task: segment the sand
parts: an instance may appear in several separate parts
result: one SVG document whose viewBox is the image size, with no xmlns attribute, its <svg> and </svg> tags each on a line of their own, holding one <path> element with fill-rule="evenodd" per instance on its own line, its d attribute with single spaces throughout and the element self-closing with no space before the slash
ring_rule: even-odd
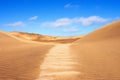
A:
<svg viewBox="0 0 120 80">
<path fill-rule="evenodd" d="M 81 74 L 80 72 L 76 70 L 76 66 L 80 65 L 78 64 L 80 63 L 76 62 L 74 57 L 72 56 L 74 55 L 69 52 L 70 50 L 69 51 L 70 47 L 69 48 L 70 44 L 59 44 L 55 46 L 49 51 L 49 52 L 44 60 L 44 61 L 40 67 L 41 71 L 39 78 L 35 80 L 76 80 L 80 79 L 77 77 Z"/>
<path fill-rule="evenodd" d="M 54 44 L 58 43 L 61 43 L 66 44 L 67 43 L 71 43 L 82 38 L 82 36 L 68 37 L 61 37 L 55 36 L 57 37 L 44 35 L 32 33 L 20 32 L 8 32 L 9 35 L 10 33 L 13 37 L 21 39 L 25 41 L 25 40 L 30 41 L 38 42 L 41 43 L 39 42 L 46 43 L 56 43 Z"/>
<path fill-rule="evenodd" d="M 31 43 L 28 41 L 28 43 L 23 41 L 23 42 L 14 38 L 11 36 L 3 32 L 0 32 L 0 80 L 32 80 L 36 79 L 39 75 L 40 71 L 40 65 L 43 61 L 46 54 L 52 46 L 53 45 L 45 45 L 41 44 Z"/>
<path fill-rule="evenodd" d="M 83 66 L 78 66 L 78 68 L 77 69 L 85 75 L 82 75 L 80 79 L 81 80 L 120 80 L 120 21 L 118 21 L 104 27 L 93 32 L 84 37 L 83 38 L 83 39 L 77 41 L 72 44 L 71 48 L 71 52 L 75 54 L 77 61 L 81 62 Z"/>
</svg>

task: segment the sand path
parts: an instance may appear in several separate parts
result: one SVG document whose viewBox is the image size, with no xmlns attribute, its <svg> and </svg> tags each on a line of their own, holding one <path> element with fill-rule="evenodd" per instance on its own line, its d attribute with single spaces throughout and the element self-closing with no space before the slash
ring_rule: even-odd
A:
<svg viewBox="0 0 120 80">
<path fill-rule="evenodd" d="M 78 63 L 74 61 L 74 59 L 71 53 L 70 52 L 69 48 L 70 44 L 57 44 L 56 46 L 52 48 L 46 56 L 46 57 L 43 63 L 40 67 L 41 70 L 39 78 L 35 80 L 60 80 L 64 79 L 62 80 L 70 79 L 68 80 L 73 80 L 77 79 L 78 75 L 79 77 L 80 72 L 78 72 L 75 70 L 75 66 L 79 64 Z M 72 75 L 72 79 L 71 77 Z"/>
</svg>

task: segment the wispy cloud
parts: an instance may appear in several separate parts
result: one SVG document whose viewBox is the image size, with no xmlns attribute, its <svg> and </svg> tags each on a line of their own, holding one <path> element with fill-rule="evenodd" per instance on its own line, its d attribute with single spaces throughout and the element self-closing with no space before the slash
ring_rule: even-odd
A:
<svg viewBox="0 0 120 80">
<path fill-rule="evenodd" d="M 31 21 L 36 20 L 38 19 L 38 16 L 33 16 L 29 18 L 29 20 L 33 20 Z"/>
<path fill-rule="evenodd" d="M 19 21 L 17 22 L 6 24 L 3 26 L 7 26 L 10 27 L 8 26 L 13 27 L 25 27 L 25 23 L 21 22 L 23 21 Z"/>
<path fill-rule="evenodd" d="M 104 18 L 97 16 L 92 16 L 88 17 L 82 17 L 74 19 L 76 23 L 77 22 L 80 22 L 82 26 L 90 26 L 90 25 L 103 23 L 109 20 L 109 19 Z"/>
<path fill-rule="evenodd" d="M 67 3 L 69 4 L 65 4 L 64 7 L 65 8 L 78 8 L 80 6 L 78 5 L 74 5 L 76 4 Z"/>
<path fill-rule="evenodd" d="M 88 26 L 98 24 L 103 23 L 109 20 L 110 19 L 100 17 L 98 16 L 92 16 L 88 17 L 84 17 L 72 18 L 61 18 L 54 21 L 44 22 L 40 25 L 42 26 L 46 26 L 55 27 L 60 27 L 67 26 L 71 25 L 76 24 L 79 26 Z"/>
<path fill-rule="evenodd" d="M 75 27 L 71 27 L 73 28 L 64 29 L 63 32 L 71 33 L 72 32 L 78 32 L 79 30 Z"/>
<path fill-rule="evenodd" d="M 114 18 L 116 19 L 114 20 L 120 20 L 120 16 L 118 16 Z"/>
<path fill-rule="evenodd" d="M 55 21 L 51 22 L 44 22 L 40 25 L 45 26 L 49 26 L 58 27 L 70 25 L 72 23 L 71 19 L 67 18 L 62 18 Z"/>
</svg>

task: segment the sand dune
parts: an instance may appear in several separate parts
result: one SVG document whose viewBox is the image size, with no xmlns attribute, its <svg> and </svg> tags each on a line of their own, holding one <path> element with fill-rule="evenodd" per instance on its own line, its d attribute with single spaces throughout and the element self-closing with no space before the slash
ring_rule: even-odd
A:
<svg viewBox="0 0 120 80">
<path fill-rule="evenodd" d="M 62 79 L 67 80 L 65 79 L 73 80 L 77 78 L 78 79 L 79 72 L 76 71 L 75 66 L 79 63 L 75 62 L 73 57 L 70 53 L 69 46 L 71 45 L 67 44 L 54 44 L 55 46 L 52 45 L 48 43 L 45 45 L 37 43 L 35 43 L 28 41 L 24 39 L 15 37 L 9 34 L 4 32 L 0 32 L 0 52 L 0 80 L 45 80 L 43 79 L 50 80 L 60 80 Z M 68 76 L 71 75 L 71 77 Z M 53 49 L 50 49 L 51 48 Z"/>
<path fill-rule="evenodd" d="M 90 41 L 88 42 L 93 41 L 99 41 L 104 40 L 113 39 L 118 37 L 119 39 L 120 35 L 120 20 L 115 22 L 114 22 L 103 27 L 95 31 L 94 31 L 91 33 L 85 36 L 82 40 L 83 41 Z M 81 43 L 81 40 L 77 41 L 79 42 L 80 41 Z"/>
<path fill-rule="evenodd" d="M 77 41 L 72 44 L 71 48 L 71 52 L 75 54 L 77 60 L 81 63 L 82 63 L 82 66 L 77 66 L 78 70 L 84 74 L 79 77 L 81 77 L 80 80 L 120 80 L 120 21 L 116 21 L 118 22 L 113 22 L 113 23 L 106 26 L 91 33 L 84 37 L 80 40 Z"/>
<path fill-rule="evenodd" d="M 82 38 L 80 37 L 82 36 L 70 37 L 63 37 L 55 36 L 57 37 L 44 35 L 32 33 L 20 32 L 10 32 L 8 33 L 18 38 L 23 39 L 29 40 L 32 41 L 43 42 L 47 43 L 45 42 L 50 43 L 70 43 L 75 41 Z"/>
<path fill-rule="evenodd" d="M 0 80 L 33 80 L 39 76 L 40 68 L 40 64 L 42 63 L 45 56 L 45 55 L 52 46 L 48 45 L 39 44 L 33 43 L 27 43 L 23 41 L 23 42 L 19 40 L 18 40 L 15 38 L 6 33 L 2 32 L 0 32 Z"/>
</svg>

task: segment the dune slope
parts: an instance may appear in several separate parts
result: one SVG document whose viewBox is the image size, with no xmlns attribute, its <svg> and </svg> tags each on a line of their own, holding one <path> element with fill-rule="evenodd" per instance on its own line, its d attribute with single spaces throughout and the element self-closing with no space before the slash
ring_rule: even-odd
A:
<svg viewBox="0 0 120 80">
<path fill-rule="evenodd" d="M 98 41 L 101 40 L 99 41 L 103 40 L 112 39 L 116 38 L 120 36 L 120 20 L 115 22 L 114 22 L 103 27 L 95 31 L 94 31 L 86 36 L 84 37 L 82 41 Z M 77 41 L 79 41 L 82 42 L 79 40 Z"/>
<path fill-rule="evenodd" d="M 82 71 L 82 75 L 80 76 L 80 80 L 120 80 L 120 21 L 117 21 L 102 28 L 98 30 L 97 30 L 90 34 L 84 37 L 84 38 L 73 43 L 71 47 L 71 52 L 75 54 L 76 56 L 77 62 L 78 60 L 81 64 L 82 62 L 82 66 L 78 66 L 77 68 L 81 73 Z"/>
<path fill-rule="evenodd" d="M 61 37 L 55 36 L 57 37 L 44 35 L 32 33 L 20 32 L 7 32 L 17 38 L 27 40 L 39 42 L 40 42 L 44 43 L 42 42 L 46 43 L 71 43 L 77 40 L 81 39 L 82 36 L 70 37 Z"/>
<path fill-rule="evenodd" d="M 39 76 L 40 63 L 41 64 L 43 62 L 45 55 L 52 46 L 48 45 L 37 44 L 33 43 L 22 42 L 14 38 L 6 33 L 2 32 L 0 32 L 0 80 L 33 80 Z"/>
</svg>

